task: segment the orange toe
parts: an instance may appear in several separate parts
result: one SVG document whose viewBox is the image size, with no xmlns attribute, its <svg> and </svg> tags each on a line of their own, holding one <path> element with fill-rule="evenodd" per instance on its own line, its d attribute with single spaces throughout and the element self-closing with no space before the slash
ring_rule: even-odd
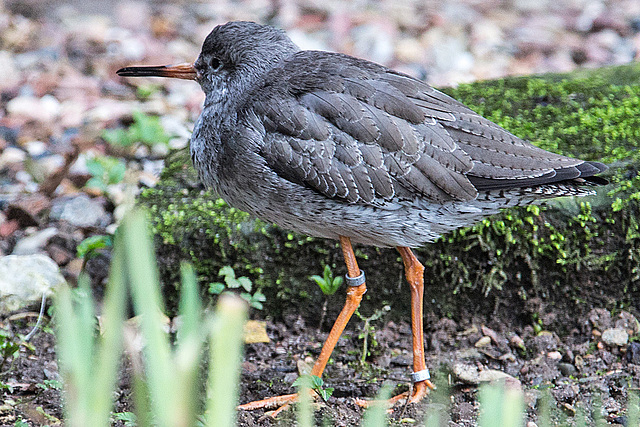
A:
<svg viewBox="0 0 640 427">
<path fill-rule="evenodd" d="M 428 395 L 430 390 L 435 389 L 435 386 L 428 380 L 415 383 L 408 403 L 419 403 L 422 399 Z M 390 408 L 399 402 L 408 398 L 409 398 L 409 392 L 404 392 L 389 399 L 387 403 Z M 359 398 L 355 398 L 355 404 L 364 408 L 370 407 L 373 401 Z"/>
<path fill-rule="evenodd" d="M 277 408 L 277 409 L 269 414 L 272 417 L 274 417 L 284 410 L 289 407 L 290 404 L 295 402 L 298 397 L 298 393 L 291 394 L 271 397 L 266 399 L 251 402 L 237 406 L 237 409 L 242 410 L 270 409 Z"/>
</svg>

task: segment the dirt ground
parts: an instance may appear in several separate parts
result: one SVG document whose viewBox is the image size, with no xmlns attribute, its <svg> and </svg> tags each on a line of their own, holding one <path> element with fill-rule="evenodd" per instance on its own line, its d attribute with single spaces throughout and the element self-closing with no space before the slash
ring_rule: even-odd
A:
<svg viewBox="0 0 640 427">
<path fill-rule="evenodd" d="M 450 1 L 423 7 L 412 1 L 395 8 L 396 1 L 367 2 L 367 7 L 341 9 L 340 2 L 216 2 L 212 5 L 166 1 L 146 2 L 40 2 L 32 0 L 0 0 L 0 216 L 0 257 L 13 254 L 18 246 L 52 258 L 68 282 L 75 284 L 83 264 L 76 250 L 85 237 L 112 234 L 123 206 L 145 187 L 153 187 L 168 149 L 184 147 L 204 99 L 198 87 L 181 82 L 145 83 L 136 88 L 115 76 L 115 69 L 134 63 L 171 63 L 194 59 L 203 39 L 214 24 L 238 18 L 275 23 L 291 32 L 304 48 L 323 48 L 340 51 L 384 63 L 438 85 L 518 74 L 569 71 L 579 66 L 594 67 L 629 62 L 640 57 L 640 9 L 636 0 L 617 0 L 582 8 L 576 1 L 538 2 Z M 418 405 L 397 406 L 390 418 L 397 424 L 421 423 L 428 411 L 440 411 L 451 418 L 444 426 L 475 426 L 478 414 L 478 382 L 498 377 L 523 390 L 527 420 L 535 423 L 540 409 L 547 406 L 557 424 L 573 424 L 581 411 L 614 424 L 624 424 L 627 393 L 640 387 L 640 323 L 631 313 L 596 308 L 577 318 L 548 306 L 544 315 L 571 320 L 560 337 L 501 310 L 483 318 L 439 318 L 425 309 L 426 358 L 438 389 Z M 318 424 L 328 420 L 339 426 L 359 425 L 363 410 L 353 402 L 356 397 L 373 398 L 383 383 L 391 382 L 396 394 L 408 390 L 411 362 L 411 330 L 407 321 L 391 322 L 385 315 L 370 325 L 369 354 L 362 363 L 363 323 L 354 318 L 338 344 L 324 375 L 325 386 L 335 388 L 332 396 L 315 411 Z M 2 359 L 4 343 L 16 342 L 34 326 L 39 306 L 35 303 L 16 311 L 0 313 L 0 355 L 0 425 L 61 425 L 63 410 L 51 319 L 47 316 L 38 333 L 13 356 Z M 317 358 L 332 319 L 326 319 L 322 327 L 298 314 L 274 321 L 268 313 L 254 312 L 254 317 L 266 320 L 270 343 L 247 344 L 242 370 L 240 403 L 294 391 L 292 385 L 300 368 Z M 123 148 L 110 145 L 102 131 L 132 125 L 132 112 L 140 110 L 151 116 L 159 116 L 170 137 L 168 144 Z M 296 413 L 288 410 L 272 421 L 262 410 L 237 414 L 241 426 L 292 425 Z M 114 413 L 133 411 L 128 373 L 125 360 Z M 54 212 L 70 206 L 72 200 L 80 200 L 95 219 L 54 216 Z M 102 257 L 93 264 L 93 278 L 106 277 L 108 263 Z M 114 418 L 114 426 L 126 424 Z"/>
<path fill-rule="evenodd" d="M 574 423 L 576 411 L 585 411 L 592 421 L 599 407 L 603 419 L 612 424 L 624 424 L 627 393 L 640 383 L 640 343 L 634 341 L 623 347 L 610 347 L 601 341 L 601 328 L 617 325 L 637 332 L 637 320 L 625 312 L 613 317 L 603 310 L 594 309 L 587 318 L 577 320 L 584 325 L 583 330 L 575 330 L 567 336 L 559 337 L 551 332 L 534 334 L 532 326 L 515 327 L 509 319 L 494 318 L 457 321 L 427 317 L 426 328 L 427 358 L 437 389 L 420 404 L 405 406 L 399 403 L 389 418 L 399 426 L 414 421 L 421 422 L 429 411 L 439 411 L 449 417 L 448 426 L 477 426 L 478 404 L 477 374 L 501 371 L 512 385 L 521 386 L 524 393 L 527 420 L 534 423 L 542 405 L 547 405 L 555 422 L 564 425 Z M 327 419 L 339 426 L 359 425 L 363 412 L 353 399 L 357 397 L 374 398 L 383 382 L 392 383 L 395 394 L 408 390 L 411 361 L 411 333 L 409 324 L 380 321 L 374 325 L 372 353 L 362 364 L 363 339 L 359 338 L 361 323 L 353 322 L 339 343 L 324 376 L 325 386 L 335 389 L 328 401 L 318 406 L 315 414 L 318 425 Z M 267 322 L 270 343 L 247 344 L 242 369 L 240 403 L 270 396 L 295 392 L 292 383 L 297 378 L 299 364 L 310 364 L 317 356 L 326 333 L 306 324 L 302 317 L 291 316 L 283 322 Z M 19 356 L 4 366 L 0 377 L 5 387 L 0 408 L 0 425 L 14 425 L 17 420 L 23 420 L 30 425 L 57 425 L 62 418 L 61 393 L 49 381 L 58 380 L 54 337 L 46 324 L 30 343 L 30 348 L 22 347 Z M 295 419 L 295 411 L 282 412 L 275 421 L 260 410 L 238 413 L 239 426 L 290 426 Z M 124 369 L 118 391 L 115 412 L 132 411 L 132 405 L 127 373 Z M 34 321 L 33 315 L 19 318 L 5 318 L 1 325 L 14 333 L 27 333 Z"/>
</svg>

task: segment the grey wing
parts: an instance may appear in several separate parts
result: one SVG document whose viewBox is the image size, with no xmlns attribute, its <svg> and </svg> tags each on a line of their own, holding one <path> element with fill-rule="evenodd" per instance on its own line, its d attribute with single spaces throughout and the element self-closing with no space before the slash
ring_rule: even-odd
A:
<svg viewBox="0 0 640 427">
<path fill-rule="evenodd" d="M 409 199 L 420 197 L 436 202 L 452 200 L 469 200 L 477 197 L 477 191 L 465 175 L 472 167 L 471 158 L 459 148 L 439 121 L 453 119 L 449 113 L 435 112 L 426 115 L 423 109 L 391 85 L 382 81 L 344 78 L 340 82 L 340 90 L 309 90 L 298 96 L 268 96 L 254 102 L 253 109 L 264 126 L 264 142 L 260 153 L 266 160 L 269 167 L 288 180 L 312 187 L 327 197 L 343 199 L 351 203 L 382 204 L 396 197 Z"/>
<path fill-rule="evenodd" d="M 548 152 L 522 140 L 453 99 L 418 80 L 371 63 L 364 63 L 370 68 L 363 72 L 361 62 L 351 64 L 352 58 L 335 55 L 331 58 L 332 74 L 319 72 L 311 86 L 307 82 L 309 70 L 300 79 L 300 91 L 276 92 L 263 91 L 251 106 L 263 125 L 264 142 L 260 152 L 269 166 L 281 176 L 299 184 L 310 186 L 327 197 L 378 205 L 394 198 L 405 199 L 422 198 L 439 203 L 455 200 L 462 201 L 475 199 L 479 191 L 508 188 L 534 186 L 592 176 L 607 168 L 600 163 L 583 161 Z M 295 66 L 288 69 L 289 85 L 296 89 Z"/>
<path fill-rule="evenodd" d="M 429 111 L 448 111 L 454 120 L 441 121 L 447 132 L 456 142 L 459 148 L 471 157 L 473 165 L 467 176 L 478 190 L 504 189 L 518 187 L 527 187 L 591 177 L 607 169 L 604 164 L 597 162 L 589 162 L 552 153 L 539 148 L 519 138 L 492 122 L 484 118 L 454 99 L 410 77 L 400 74 L 389 72 L 381 78 L 400 90 L 419 106 Z M 601 184 L 607 181 L 592 178 L 593 182 Z"/>
</svg>

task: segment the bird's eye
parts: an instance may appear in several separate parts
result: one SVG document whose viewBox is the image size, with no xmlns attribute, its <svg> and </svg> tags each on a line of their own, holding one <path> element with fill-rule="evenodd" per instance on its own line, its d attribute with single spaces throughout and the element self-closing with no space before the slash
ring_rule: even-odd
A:
<svg viewBox="0 0 640 427">
<path fill-rule="evenodd" d="M 221 69 L 223 64 L 222 63 L 217 57 L 212 57 L 209 63 L 210 66 L 213 71 L 217 71 Z"/>
</svg>

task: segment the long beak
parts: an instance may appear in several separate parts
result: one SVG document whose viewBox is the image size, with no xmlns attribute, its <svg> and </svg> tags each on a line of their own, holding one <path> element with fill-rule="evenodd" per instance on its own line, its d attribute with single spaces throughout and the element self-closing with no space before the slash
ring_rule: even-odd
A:
<svg viewBox="0 0 640 427">
<path fill-rule="evenodd" d="M 127 67 L 120 69 L 116 72 L 119 76 L 130 77 L 149 77 L 147 76 L 164 77 L 177 78 L 181 79 L 196 80 L 197 76 L 197 73 L 193 63 L 184 63 L 180 64 L 167 66 L 139 66 Z"/>
</svg>

